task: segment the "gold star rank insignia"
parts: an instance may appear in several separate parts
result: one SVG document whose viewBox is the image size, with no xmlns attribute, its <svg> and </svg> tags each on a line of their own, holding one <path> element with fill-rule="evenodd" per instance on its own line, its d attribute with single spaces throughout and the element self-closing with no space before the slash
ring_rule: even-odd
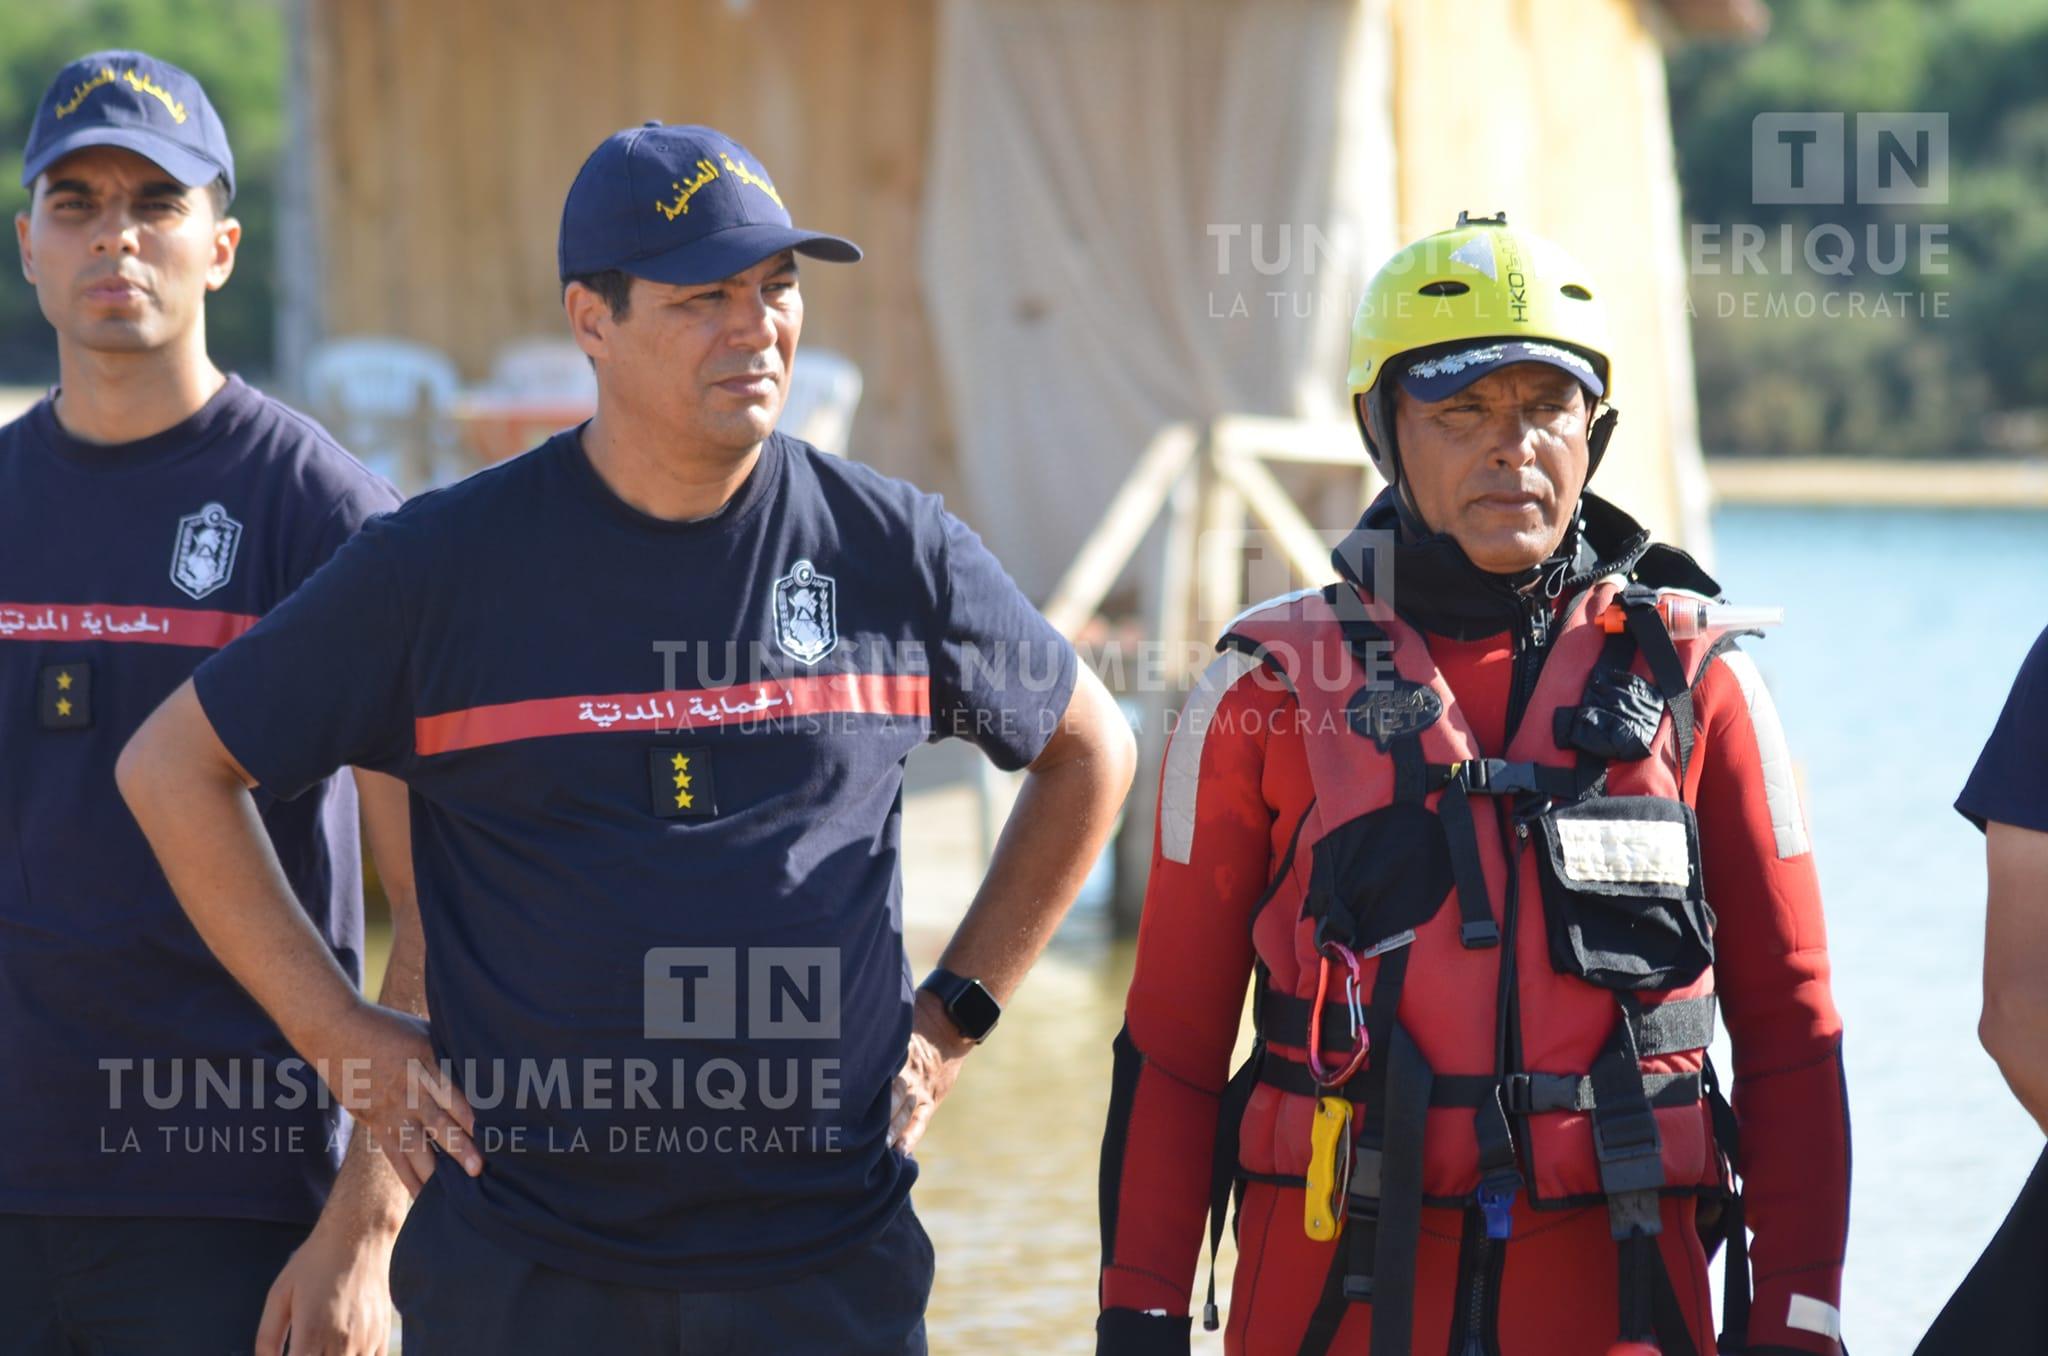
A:
<svg viewBox="0 0 2048 1356">
<path fill-rule="evenodd" d="M 70 663 L 46 665 L 41 669 L 38 708 L 39 722 L 43 729 L 54 730 L 82 729 L 91 726 L 91 667 L 88 661 L 75 661 Z"/>
<path fill-rule="evenodd" d="M 709 747 L 702 746 L 678 748 L 667 746 L 650 749 L 649 760 L 653 812 L 665 819 L 711 816 L 717 813 Z"/>
</svg>

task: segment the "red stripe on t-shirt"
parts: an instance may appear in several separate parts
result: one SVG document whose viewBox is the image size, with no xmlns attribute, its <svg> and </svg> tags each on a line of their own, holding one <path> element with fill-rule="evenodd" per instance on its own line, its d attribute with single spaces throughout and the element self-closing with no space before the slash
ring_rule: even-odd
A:
<svg viewBox="0 0 2048 1356">
<path fill-rule="evenodd" d="M 632 730 L 653 733 L 733 726 L 797 716 L 863 713 L 922 717 L 930 714 L 928 677 L 867 674 L 830 674 L 712 688 L 594 696 L 551 697 L 468 708 L 415 719 L 415 750 L 421 757 L 537 737 Z"/>
<path fill-rule="evenodd" d="M 208 610 L 107 604 L 0 603 L 0 640 L 107 642 L 128 642 L 219 649 L 253 627 L 260 618 L 253 615 Z"/>
</svg>

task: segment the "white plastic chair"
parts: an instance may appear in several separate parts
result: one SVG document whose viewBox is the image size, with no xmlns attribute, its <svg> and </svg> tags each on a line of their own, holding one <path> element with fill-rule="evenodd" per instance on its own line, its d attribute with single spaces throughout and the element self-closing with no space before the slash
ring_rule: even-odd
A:
<svg viewBox="0 0 2048 1356">
<path fill-rule="evenodd" d="M 834 455 L 845 455 L 850 429 L 864 389 L 860 369 L 845 356 L 827 349 L 800 348 L 795 357 L 789 390 L 778 424 L 779 429 Z"/>
<path fill-rule="evenodd" d="M 388 337 L 355 337 L 330 341 L 317 346 L 308 359 L 305 371 L 306 398 L 311 408 L 349 451 L 408 494 L 458 478 L 462 469 L 451 417 L 460 387 L 454 364 L 441 352 L 416 342 Z"/>
<path fill-rule="evenodd" d="M 594 407 L 598 392 L 594 370 L 580 348 L 572 341 L 550 338 L 534 338 L 511 343 L 499 351 L 485 389 L 493 395 L 532 400 L 586 401 Z"/>
</svg>

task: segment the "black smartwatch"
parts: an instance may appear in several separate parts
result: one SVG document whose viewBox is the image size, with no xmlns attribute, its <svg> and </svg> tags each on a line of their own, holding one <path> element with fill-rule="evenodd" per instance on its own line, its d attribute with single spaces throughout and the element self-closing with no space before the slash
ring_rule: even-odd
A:
<svg viewBox="0 0 2048 1356">
<path fill-rule="evenodd" d="M 942 968 L 935 968 L 919 987 L 923 990 L 931 992 L 940 999 L 949 1018 L 964 1037 L 977 1044 L 984 1041 L 997 1024 L 1003 1009 L 979 980 L 961 976 Z"/>
</svg>

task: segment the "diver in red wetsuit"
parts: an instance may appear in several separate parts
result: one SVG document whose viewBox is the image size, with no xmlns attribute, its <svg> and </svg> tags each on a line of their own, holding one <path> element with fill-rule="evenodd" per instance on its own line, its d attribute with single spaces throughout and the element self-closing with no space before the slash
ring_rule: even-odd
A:
<svg viewBox="0 0 2048 1356">
<path fill-rule="evenodd" d="M 1099 1354 L 1186 1353 L 1205 1218 L 1211 1251 L 1233 1203 L 1239 1256 L 1223 1345 L 1231 1353 L 1492 1356 L 1703 1356 L 1718 1349 L 1707 1272 L 1716 1249 L 1728 1262 L 1720 1351 L 1842 1353 L 1838 1307 L 1849 1188 L 1849 1116 L 1817 879 L 1782 727 L 1703 570 L 1584 489 L 1614 428 L 1610 352 L 1595 284 L 1559 249 L 1500 220 L 1461 221 L 1397 254 L 1368 287 L 1355 327 L 1350 385 L 1367 443 L 1390 485 L 1335 554 L 1339 583 L 1264 603 L 1231 624 L 1166 754 L 1155 850 L 1103 1149 Z M 1726 1100 L 1706 1054 L 1717 1019 L 1729 1029 L 1735 1060 Z M 1251 1059 L 1229 1071 L 1248 982 L 1257 1038 Z"/>
</svg>

